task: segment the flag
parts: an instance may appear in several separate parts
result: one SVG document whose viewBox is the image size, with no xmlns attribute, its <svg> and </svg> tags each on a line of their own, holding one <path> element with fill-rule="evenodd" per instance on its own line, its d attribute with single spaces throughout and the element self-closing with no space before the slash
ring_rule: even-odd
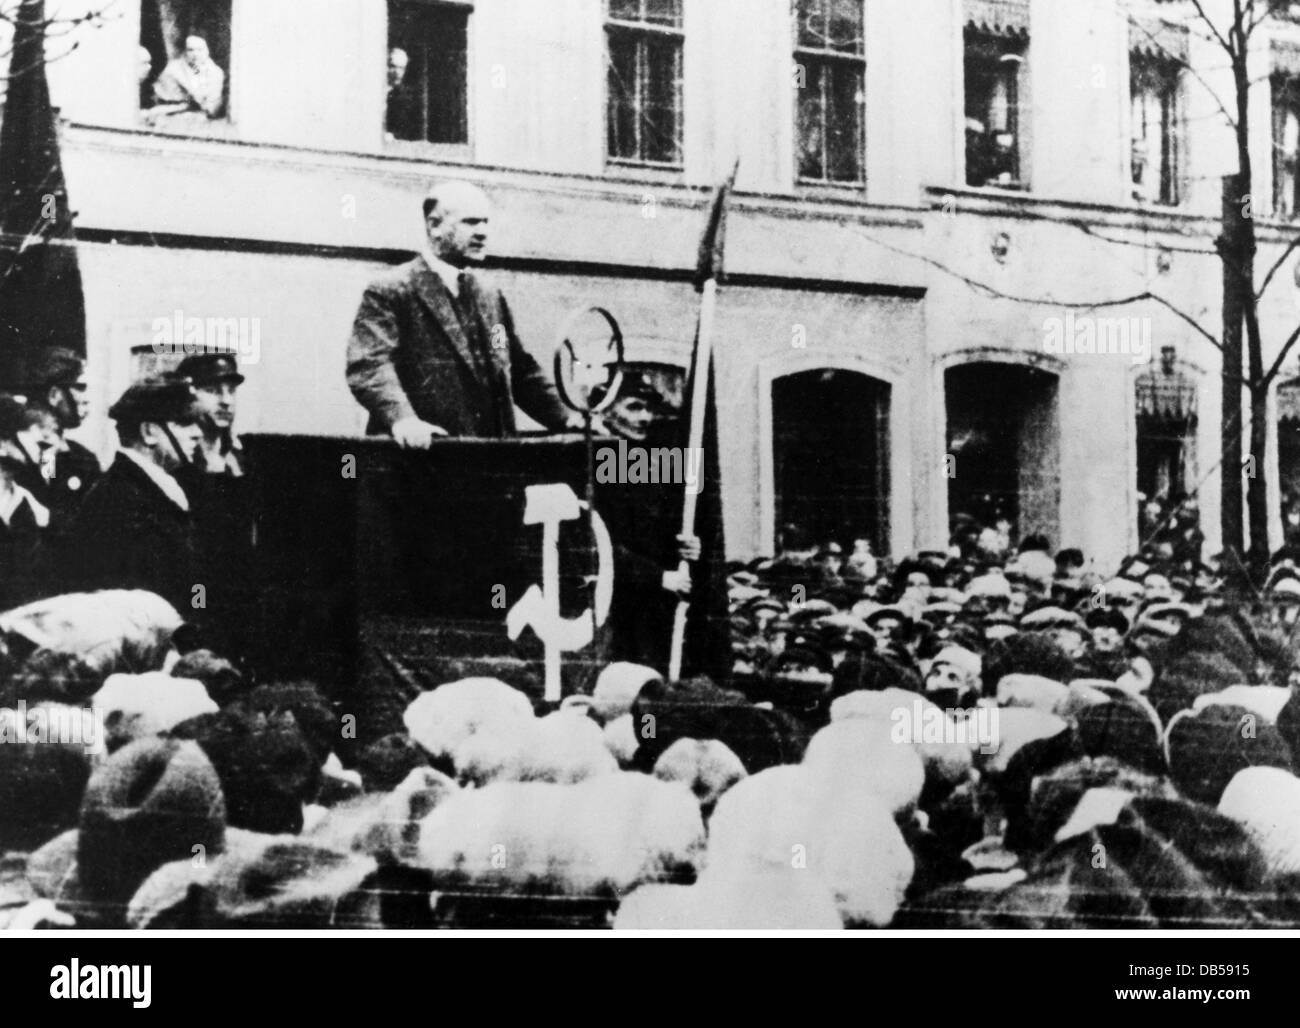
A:
<svg viewBox="0 0 1300 1028">
<path fill-rule="evenodd" d="M 721 682 L 729 675 L 731 666 L 725 559 L 725 538 L 723 529 L 715 379 L 712 339 L 703 340 L 698 326 L 684 395 L 685 407 L 679 427 L 680 443 L 689 454 L 693 426 L 700 450 L 699 471 L 701 481 L 695 509 L 695 533 L 701 541 L 701 559 L 692 567 L 692 597 L 687 616 L 682 661 L 682 677 L 703 673 Z M 702 293 L 708 281 L 723 281 L 727 207 L 739 167 L 738 160 L 727 179 L 716 188 L 709 210 L 709 218 L 699 246 L 695 285 Z M 706 374 L 703 427 L 691 425 L 691 404 L 699 374 Z M 704 304 L 710 308 L 708 318 L 701 317 L 701 327 L 712 324 L 713 293 L 704 297 Z"/>
<path fill-rule="evenodd" d="M 12 391 L 26 385 L 26 371 L 42 352 L 56 345 L 84 355 L 86 348 L 85 305 L 55 121 L 45 69 L 45 17 L 43 0 L 24 0 L 16 14 L 7 89 L 0 136 L 0 390 Z"/>
<path fill-rule="evenodd" d="M 710 207 L 709 219 L 699 247 L 695 283 L 696 291 L 702 291 L 705 283 L 711 279 L 721 282 L 724 276 L 724 256 L 727 207 L 739 168 L 738 159 L 728 178 L 716 188 Z"/>
</svg>

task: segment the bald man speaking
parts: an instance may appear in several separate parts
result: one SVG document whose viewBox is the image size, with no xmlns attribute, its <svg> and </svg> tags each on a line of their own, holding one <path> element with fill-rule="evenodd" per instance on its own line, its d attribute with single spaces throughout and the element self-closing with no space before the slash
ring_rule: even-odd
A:
<svg viewBox="0 0 1300 1028">
<path fill-rule="evenodd" d="M 515 405 L 548 429 L 561 430 L 569 421 L 552 384 L 518 339 L 508 305 L 500 292 L 480 281 L 472 269 L 484 261 L 492 204 L 480 188 L 459 180 L 436 184 L 423 202 L 427 241 L 422 255 L 373 282 L 364 293 L 348 347 L 347 379 L 352 393 L 370 414 L 369 434 L 390 434 L 403 448 L 426 449 L 437 435 L 503 438 L 516 434 Z"/>
</svg>

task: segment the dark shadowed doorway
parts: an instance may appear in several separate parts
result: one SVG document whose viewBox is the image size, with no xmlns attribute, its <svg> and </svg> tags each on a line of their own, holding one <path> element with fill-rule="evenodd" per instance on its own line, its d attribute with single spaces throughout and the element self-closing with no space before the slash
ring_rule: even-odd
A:
<svg viewBox="0 0 1300 1028">
<path fill-rule="evenodd" d="M 876 554 L 888 551 L 888 449 L 889 385 L 861 373 L 844 370 L 820 369 L 786 376 L 773 381 L 772 392 L 775 512 L 777 526 L 793 523 L 805 529 L 816 542 L 836 540 L 847 547 L 857 538 L 869 538 Z"/>
<path fill-rule="evenodd" d="M 1057 378 L 1052 372 L 1005 363 L 977 362 L 949 369 L 945 375 L 949 516 L 964 513 L 989 526 L 1004 516 L 1012 525 L 1013 539 L 1038 532 L 1057 542 L 1059 515 L 1059 431 L 1057 413 Z"/>
</svg>

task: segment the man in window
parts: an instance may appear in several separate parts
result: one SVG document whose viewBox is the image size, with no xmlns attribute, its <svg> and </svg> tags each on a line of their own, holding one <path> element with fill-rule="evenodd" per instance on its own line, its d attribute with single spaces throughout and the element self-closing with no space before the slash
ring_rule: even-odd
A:
<svg viewBox="0 0 1300 1028">
<path fill-rule="evenodd" d="M 491 203 L 479 188 L 466 182 L 448 181 L 434 186 L 423 203 L 427 242 L 422 255 L 373 282 L 364 293 L 348 347 L 347 379 L 354 397 L 370 412 L 369 433 L 389 433 L 404 448 L 427 449 L 435 436 L 509 437 L 516 433 L 515 404 L 548 429 L 559 430 L 569 422 L 554 387 L 518 339 L 509 307 L 500 292 L 480 280 L 472 269 L 485 259 Z"/>
<path fill-rule="evenodd" d="M 411 140 L 420 138 L 416 98 L 405 82 L 409 59 L 408 53 L 399 48 L 392 48 L 388 58 L 388 86 L 386 116 L 386 132 L 395 139 Z"/>
<path fill-rule="evenodd" d="M 170 60 L 155 82 L 153 90 L 156 107 L 149 112 L 154 120 L 165 116 L 200 115 L 209 120 L 219 119 L 224 111 L 225 73 L 211 58 L 206 40 L 198 36 L 188 36 L 184 55 Z"/>
</svg>

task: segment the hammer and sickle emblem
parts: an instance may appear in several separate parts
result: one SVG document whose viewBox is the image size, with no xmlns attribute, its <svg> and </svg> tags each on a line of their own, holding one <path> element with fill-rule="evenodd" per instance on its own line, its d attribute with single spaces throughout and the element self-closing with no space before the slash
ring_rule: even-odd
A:
<svg viewBox="0 0 1300 1028">
<path fill-rule="evenodd" d="M 613 587 L 613 548 L 606 525 L 595 510 L 591 510 L 591 524 L 597 547 L 598 563 L 593 611 L 590 607 L 577 617 L 565 618 L 559 612 L 559 531 L 561 523 L 578 519 L 586 506 L 568 485 L 560 483 L 527 487 L 524 525 L 542 524 L 543 528 L 543 578 L 541 587 L 532 585 L 506 615 L 507 634 L 511 640 L 517 639 L 525 627 L 530 627 L 546 646 L 547 699 L 559 699 L 559 661 L 561 652 L 581 649 L 594 641 L 594 626 L 603 625 L 608 617 Z"/>
</svg>

